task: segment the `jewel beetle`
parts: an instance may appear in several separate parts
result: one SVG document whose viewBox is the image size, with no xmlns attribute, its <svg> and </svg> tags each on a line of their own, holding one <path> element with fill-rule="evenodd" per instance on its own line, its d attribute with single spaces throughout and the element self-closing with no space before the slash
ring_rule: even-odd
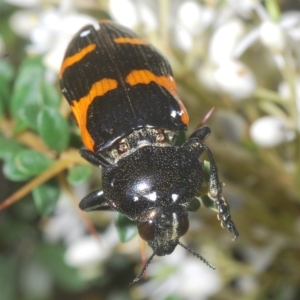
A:
<svg viewBox="0 0 300 300">
<path fill-rule="evenodd" d="M 153 253 L 135 281 L 139 280 L 154 255 L 160 256 L 171 254 L 177 245 L 180 245 L 212 267 L 204 258 L 183 244 L 179 240 L 187 231 L 189 226 L 188 211 L 200 205 L 192 205 L 199 201 L 199 192 L 204 182 L 204 173 L 202 163 L 199 158 L 204 151 L 208 155 L 210 166 L 208 196 L 213 202 L 222 226 L 234 234 L 234 239 L 238 236 L 238 232 L 231 218 L 227 204 L 222 194 L 222 188 L 219 182 L 217 167 L 211 151 L 203 142 L 209 136 L 210 130 L 208 126 L 199 127 L 181 147 L 175 146 L 176 138 L 180 130 L 187 130 L 189 119 L 188 114 L 178 95 L 172 71 L 168 61 L 156 48 L 130 30 L 111 21 L 99 21 L 99 26 L 87 25 L 77 33 L 67 48 L 60 72 L 60 85 L 63 94 L 68 101 L 79 127 L 85 147 L 79 153 L 91 164 L 102 167 L 102 190 L 92 192 L 80 202 L 80 208 L 85 211 L 104 210 L 118 211 L 137 223 L 139 235 L 152 248 Z"/>
</svg>

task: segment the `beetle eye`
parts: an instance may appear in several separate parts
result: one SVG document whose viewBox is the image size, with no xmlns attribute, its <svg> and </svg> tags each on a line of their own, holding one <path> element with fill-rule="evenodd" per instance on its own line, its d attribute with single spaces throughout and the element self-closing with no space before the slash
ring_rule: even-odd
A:
<svg viewBox="0 0 300 300">
<path fill-rule="evenodd" d="M 154 240 L 155 230 L 155 225 L 153 221 L 151 220 L 149 220 L 149 221 L 138 224 L 138 229 L 140 237 L 144 240 L 148 242 Z"/>
<path fill-rule="evenodd" d="M 179 226 L 178 224 L 179 232 L 180 236 L 182 236 L 188 231 L 189 225 L 189 221 L 188 216 L 181 216 L 178 218 Z"/>
</svg>

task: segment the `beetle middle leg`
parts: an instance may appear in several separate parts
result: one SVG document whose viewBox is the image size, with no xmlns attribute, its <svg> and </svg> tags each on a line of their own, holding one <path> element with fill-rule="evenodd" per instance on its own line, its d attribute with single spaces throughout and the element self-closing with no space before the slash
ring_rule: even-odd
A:
<svg viewBox="0 0 300 300">
<path fill-rule="evenodd" d="M 234 223 L 231 218 L 228 205 L 225 199 L 222 194 L 222 187 L 219 181 L 218 175 L 218 171 L 213 155 L 211 151 L 203 142 L 209 135 L 211 131 L 208 126 L 203 126 L 194 132 L 183 146 L 188 147 L 193 151 L 199 156 L 205 151 L 209 159 L 210 165 L 209 185 L 208 196 L 213 202 L 218 214 L 217 213 L 218 218 L 221 222 L 222 227 L 227 228 L 228 231 L 234 233 L 234 241 L 239 235 Z"/>
</svg>

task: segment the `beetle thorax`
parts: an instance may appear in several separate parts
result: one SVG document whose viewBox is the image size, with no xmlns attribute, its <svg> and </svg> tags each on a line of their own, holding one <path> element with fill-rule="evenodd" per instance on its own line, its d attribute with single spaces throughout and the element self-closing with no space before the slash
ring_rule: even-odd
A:
<svg viewBox="0 0 300 300">
<path fill-rule="evenodd" d="M 155 208 L 161 208 L 155 213 L 167 214 L 167 212 L 185 210 L 190 201 L 199 191 L 202 185 L 203 177 L 202 167 L 197 157 L 187 149 L 182 147 L 162 147 L 146 146 L 138 149 L 133 153 L 119 160 L 116 164 L 103 169 L 103 190 L 108 203 L 117 210 L 130 218 L 134 220 L 139 221 L 141 215 Z"/>
<path fill-rule="evenodd" d="M 130 155 L 138 149 L 145 146 L 165 147 L 174 146 L 175 141 L 176 139 L 177 133 L 173 131 L 165 129 L 149 128 L 143 128 L 132 131 L 132 133 L 114 143 L 114 145 L 106 151 L 102 153 L 110 162 L 114 164 L 126 156 Z"/>
</svg>

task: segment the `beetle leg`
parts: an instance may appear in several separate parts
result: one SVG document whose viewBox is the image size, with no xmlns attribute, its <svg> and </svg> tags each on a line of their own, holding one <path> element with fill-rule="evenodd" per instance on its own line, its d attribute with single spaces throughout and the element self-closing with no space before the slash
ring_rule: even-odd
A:
<svg viewBox="0 0 300 300">
<path fill-rule="evenodd" d="M 218 218 L 221 222 L 222 227 L 227 228 L 228 231 L 234 233 L 234 241 L 239 235 L 239 234 L 231 217 L 229 213 L 229 208 L 227 203 L 225 199 L 222 195 L 222 188 L 219 182 L 218 173 L 217 167 L 212 153 L 208 147 L 203 143 L 206 138 L 210 135 L 210 128 L 207 126 L 202 126 L 201 128 L 197 129 L 183 145 L 185 147 L 189 147 L 195 154 L 200 156 L 204 152 L 206 152 L 208 156 L 210 164 L 210 171 L 209 188 L 208 195 L 210 199 L 214 202 L 215 207 L 218 212 Z"/>
<path fill-rule="evenodd" d="M 89 211 L 102 210 L 113 210 L 107 203 L 107 202 L 105 199 L 104 194 L 102 190 L 98 190 L 89 194 L 82 199 L 79 205 L 80 209 L 81 209 L 87 212 Z"/>
<path fill-rule="evenodd" d="M 211 134 L 211 130 L 210 130 L 209 126 L 205 125 L 206 126 L 203 126 L 199 128 L 195 131 L 192 134 L 189 138 L 189 139 L 196 138 L 200 140 L 202 142 Z"/>
<path fill-rule="evenodd" d="M 210 199 L 214 201 L 214 205 L 218 212 L 218 218 L 221 222 L 222 227 L 227 228 L 228 231 L 234 233 L 234 241 L 239 235 L 234 223 L 231 218 L 228 205 L 225 199 L 222 195 L 222 188 L 219 182 L 218 173 L 217 167 L 212 153 L 208 147 L 204 144 L 201 141 L 199 145 L 202 150 L 206 152 L 209 158 L 210 164 L 210 171 L 209 190 L 208 195 Z"/>
<path fill-rule="evenodd" d="M 80 155 L 84 158 L 90 163 L 94 165 L 100 167 L 98 166 L 106 167 L 110 165 L 110 163 L 100 154 L 96 154 L 93 152 L 85 148 L 81 148 L 83 149 L 80 149 Z"/>
</svg>

